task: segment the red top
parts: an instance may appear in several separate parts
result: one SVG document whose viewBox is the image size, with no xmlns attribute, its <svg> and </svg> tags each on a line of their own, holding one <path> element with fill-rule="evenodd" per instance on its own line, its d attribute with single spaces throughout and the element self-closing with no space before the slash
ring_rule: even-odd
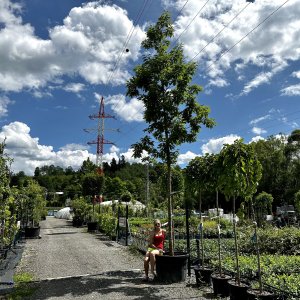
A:
<svg viewBox="0 0 300 300">
<path fill-rule="evenodd" d="M 153 239 L 153 245 L 154 245 L 158 248 L 163 250 L 164 243 L 165 237 L 165 233 L 163 230 L 161 234 L 154 234 Z"/>
</svg>

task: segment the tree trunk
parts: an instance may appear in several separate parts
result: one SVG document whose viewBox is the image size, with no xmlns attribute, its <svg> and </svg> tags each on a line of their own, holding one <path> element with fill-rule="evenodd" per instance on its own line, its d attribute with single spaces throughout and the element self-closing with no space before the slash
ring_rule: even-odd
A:
<svg viewBox="0 0 300 300">
<path fill-rule="evenodd" d="M 167 182 L 168 188 L 167 186 L 168 196 L 168 221 L 169 241 L 169 254 L 170 256 L 174 256 L 174 233 L 173 229 L 172 206 L 172 196 L 171 192 L 172 192 L 171 172 L 171 164 L 170 153 L 168 150 L 167 157 Z"/>
</svg>

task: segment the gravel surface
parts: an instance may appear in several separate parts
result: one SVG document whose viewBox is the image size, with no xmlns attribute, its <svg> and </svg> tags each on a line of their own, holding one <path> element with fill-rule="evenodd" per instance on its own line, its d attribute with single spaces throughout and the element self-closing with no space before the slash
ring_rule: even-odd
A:
<svg viewBox="0 0 300 300">
<path fill-rule="evenodd" d="M 36 290 L 29 297 L 21 299 L 84 299 L 108 299 L 112 300 L 125 299 L 218 299 L 213 296 L 211 288 L 207 287 L 200 289 L 196 287 L 194 276 L 188 277 L 185 283 L 161 284 L 156 282 L 142 283 L 143 273 L 142 268 L 144 255 L 131 253 L 128 248 L 115 242 L 109 240 L 105 235 L 97 233 L 88 233 L 86 228 L 78 228 L 72 227 L 69 221 L 48 217 L 41 224 L 41 239 L 26 240 L 25 248 L 20 262 L 16 269 L 16 273 L 29 273 L 33 275 L 36 281 L 31 284 Z"/>
</svg>

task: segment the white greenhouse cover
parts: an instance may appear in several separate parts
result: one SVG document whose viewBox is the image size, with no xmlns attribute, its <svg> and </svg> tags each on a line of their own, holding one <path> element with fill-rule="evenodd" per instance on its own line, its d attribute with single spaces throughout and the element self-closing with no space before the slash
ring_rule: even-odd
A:
<svg viewBox="0 0 300 300">
<path fill-rule="evenodd" d="M 61 208 L 58 212 L 57 210 L 56 217 L 56 218 L 63 219 L 71 219 L 70 207 L 66 207 L 62 209 Z"/>
<path fill-rule="evenodd" d="M 138 201 L 135 201 L 135 204 L 131 203 L 133 202 L 128 202 L 129 207 L 130 206 L 136 209 L 144 209 L 146 206 L 142 203 Z M 119 201 L 117 200 L 113 201 L 105 201 L 100 203 L 101 206 L 105 206 L 109 205 L 111 206 L 114 201 L 117 204 Z M 120 201 L 121 204 L 124 205 L 128 204 L 125 202 Z"/>
</svg>

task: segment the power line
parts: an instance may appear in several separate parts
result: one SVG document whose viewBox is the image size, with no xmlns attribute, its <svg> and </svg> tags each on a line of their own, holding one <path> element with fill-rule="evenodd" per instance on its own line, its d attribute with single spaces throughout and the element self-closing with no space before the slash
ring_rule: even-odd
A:
<svg viewBox="0 0 300 300">
<path fill-rule="evenodd" d="M 244 8 L 237 13 L 239 14 L 237 14 L 225 25 L 224 26 L 208 43 L 193 57 L 190 61 L 194 60 L 200 53 L 204 51 L 206 47 L 212 43 L 215 39 L 217 37 L 234 21 L 250 4 L 250 2 L 249 2 L 243 7 Z"/>
<path fill-rule="evenodd" d="M 291 0 L 286 0 L 285 2 L 276 9 L 264 19 L 264 20 L 259 23 L 251 30 L 244 36 L 232 46 L 221 54 L 218 59 L 211 63 L 206 69 L 207 72 L 214 64 L 215 63 L 219 60 L 226 54 L 229 52 L 237 45 L 247 37 L 254 31 L 259 27 L 271 17 L 280 9 L 288 2 Z"/>
<path fill-rule="evenodd" d="M 173 21 L 175 21 L 180 14 L 183 10 L 185 6 L 186 6 L 189 1 L 190 0 L 187 0 L 181 8 L 176 16 L 175 20 Z M 116 109 L 118 105 L 119 104 L 114 104 L 116 105 L 112 106 L 112 109 Z M 152 0 L 150 2 L 149 8 L 150 7 Z M 123 105 L 123 109 L 125 106 L 126 105 Z M 131 34 L 130 39 L 132 35 L 133 34 Z M 123 50 L 125 47 L 127 46 L 123 47 Z M 206 1 L 208 2 L 210 0 Z M 122 52 L 121 53 L 122 55 Z M 120 101 L 119 102 L 120 104 Z"/>
<path fill-rule="evenodd" d="M 113 77 L 114 74 L 117 69 L 123 54 L 124 54 L 125 48 L 127 53 L 128 52 L 126 48 L 135 30 L 135 27 L 138 23 L 146 8 L 148 3 L 151 5 L 152 0 L 144 0 L 144 2 L 139 11 L 134 21 L 130 30 L 127 35 L 127 36 L 115 63 L 111 72 L 108 78 L 107 84 L 110 82 Z M 102 147 L 100 150 L 99 141 L 98 142 L 97 147 L 97 163 L 98 161 L 98 156 L 101 151 L 103 154 L 103 144 L 102 142 Z M 98 134 L 98 139 L 99 140 L 99 135 Z M 106 85 L 106 89 L 107 91 L 107 87 Z M 103 98 L 102 96 L 102 100 L 103 102 Z M 105 93 L 104 91 L 103 94 Z"/>
<path fill-rule="evenodd" d="M 241 42 L 255 30 L 259 27 L 270 18 L 280 9 L 290 0 L 286 0 L 285 2 L 276 9 L 263 20 L 258 24 L 251 30 L 242 38 L 231 47 L 224 52 L 219 58 L 219 59 L 234 48 L 235 46 Z M 223 31 L 235 18 L 236 20 L 237 16 L 251 3 L 248 3 L 230 22 L 220 31 Z M 201 7 L 201 9 L 200 10 L 194 18 L 195 19 L 196 17 L 208 2 L 209 0 Z M 220 32 L 208 43 L 210 43 L 222 32 Z M 210 65 L 209 65 L 207 69 L 211 68 L 211 67 L 217 60 Z M 203 48 L 193 59 L 198 55 L 200 54 L 200 52 L 204 50 Z M 180 36 L 178 37 L 176 41 L 178 40 L 181 35 L 182 37 L 183 31 Z M 188 26 L 194 21 L 192 20 Z M 132 130 L 137 129 L 136 128 L 136 127 L 133 129 L 132 127 Z M 138 112 L 136 114 L 140 112 L 138 110 Z M 186 31 L 187 27 L 186 29 L 184 31 Z"/>
<path fill-rule="evenodd" d="M 137 15 L 128 34 L 119 54 L 117 59 L 109 76 L 107 83 L 108 84 L 111 80 L 116 70 L 127 46 L 132 36 L 134 31 L 135 31 L 135 27 L 138 23 L 140 19 L 144 12 L 149 0 L 144 0 L 144 2 Z M 152 0 L 149 1 L 151 1 L 152 3 Z"/>
<path fill-rule="evenodd" d="M 180 10 L 177 14 L 175 18 L 174 17 L 174 22 L 176 20 L 183 10 L 188 2 L 190 1 L 188 0 L 187 0 Z"/>
<path fill-rule="evenodd" d="M 200 50 L 200 51 L 192 60 L 204 50 L 217 36 L 221 34 L 221 32 L 233 22 L 250 4 L 251 3 L 247 3 L 242 10 L 238 12 L 238 13 L 228 24 L 223 27 L 223 29 L 218 32 L 204 48 Z M 188 28 L 196 18 L 201 12 L 210 0 L 207 0 L 203 6 L 202 6 L 194 17 L 187 26 L 181 33 L 178 37 L 173 43 L 174 44 L 175 44 Z M 177 15 L 176 16 L 175 20 L 183 10 L 189 0 L 187 0 L 182 7 Z M 141 111 L 139 111 L 134 115 L 136 115 Z"/>
<path fill-rule="evenodd" d="M 180 38 L 186 31 L 189 27 L 194 21 L 196 18 L 201 12 L 210 0 L 207 0 L 205 3 L 200 9 L 190 22 L 187 26 L 181 33 L 173 43 L 174 44 L 178 43 L 177 42 Z"/>
</svg>

